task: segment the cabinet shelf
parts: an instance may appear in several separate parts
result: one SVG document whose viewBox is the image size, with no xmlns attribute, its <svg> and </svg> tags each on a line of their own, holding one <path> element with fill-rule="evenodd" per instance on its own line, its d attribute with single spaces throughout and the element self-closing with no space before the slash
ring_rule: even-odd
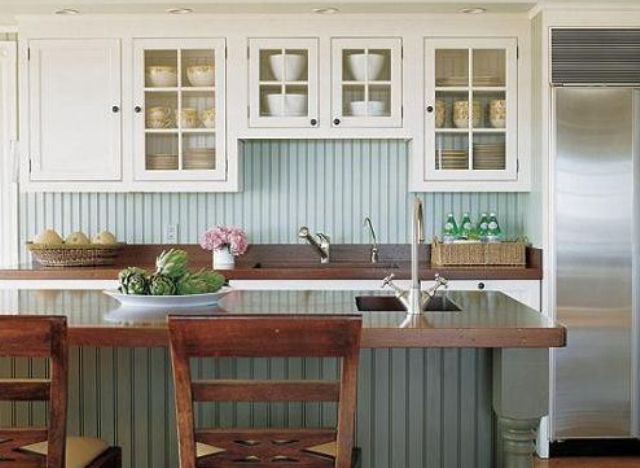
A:
<svg viewBox="0 0 640 468">
<path fill-rule="evenodd" d="M 170 128 L 164 129 L 145 129 L 145 133 L 152 134 L 176 134 L 180 132 L 184 134 L 202 134 L 215 133 L 217 129 L 213 128 L 185 128 L 181 129 L 175 128 Z"/>
<path fill-rule="evenodd" d="M 180 87 L 145 87 L 144 90 L 145 92 L 156 93 L 154 92 L 160 93 L 165 92 L 177 92 L 181 91 L 186 92 L 215 92 L 215 87 L 195 87 L 184 86 Z"/>
<path fill-rule="evenodd" d="M 288 86 L 306 86 L 310 83 L 307 81 L 280 81 L 266 80 L 262 80 L 259 82 L 260 86 L 283 86 L 281 85 Z"/>
<path fill-rule="evenodd" d="M 501 86 L 470 86 L 438 86 L 434 88 L 436 92 L 468 92 L 469 90 L 481 92 L 505 92 L 507 87 Z"/>
<path fill-rule="evenodd" d="M 437 133 L 461 134 L 465 134 L 469 132 L 478 133 L 506 133 L 506 128 L 436 128 L 435 131 Z"/>
<path fill-rule="evenodd" d="M 388 80 L 378 80 L 364 81 L 346 80 L 342 80 L 342 84 L 346 86 L 364 86 L 368 85 L 373 86 L 391 86 L 392 82 Z"/>
</svg>

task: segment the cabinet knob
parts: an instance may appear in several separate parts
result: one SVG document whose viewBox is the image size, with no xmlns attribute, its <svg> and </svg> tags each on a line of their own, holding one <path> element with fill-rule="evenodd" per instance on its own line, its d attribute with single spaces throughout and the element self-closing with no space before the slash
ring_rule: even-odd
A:
<svg viewBox="0 0 640 468">
<path fill-rule="evenodd" d="M 317 123 L 317 119 L 313 118 L 310 121 L 311 126 L 316 126 L 318 122 Z"/>
<path fill-rule="evenodd" d="M 432 113 L 434 109 L 433 106 L 429 105 L 428 105 L 426 109 L 428 113 Z"/>
<path fill-rule="evenodd" d="M 116 105 L 112 106 L 112 112 L 114 113 L 118 113 L 120 111 L 120 107 Z"/>
<path fill-rule="evenodd" d="M 135 113 L 140 113 L 142 111 L 142 107 L 140 106 L 135 106 L 134 109 Z"/>
<path fill-rule="evenodd" d="M 336 126 L 340 125 L 341 121 L 339 118 L 336 118 L 333 120 L 333 124 Z"/>
<path fill-rule="evenodd" d="M 483 282 L 479 282 L 477 286 L 479 290 L 484 290 L 485 288 L 485 284 Z"/>
</svg>

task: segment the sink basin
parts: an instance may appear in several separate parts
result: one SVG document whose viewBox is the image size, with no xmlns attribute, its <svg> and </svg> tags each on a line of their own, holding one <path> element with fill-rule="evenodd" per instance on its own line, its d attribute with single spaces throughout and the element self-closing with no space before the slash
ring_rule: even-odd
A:
<svg viewBox="0 0 640 468">
<path fill-rule="evenodd" d="M 259 262 L 254 264 L 252 268 L 259 269 L 312 269 L 321 268 L 344 269 L 361 268 L 365 269 L 369 268 L 384 269 L 395 269 L 399 268 L 399 265 L 395 263 L 382 263 L 360 262 L 332 262 L 323 264 L 318 261 L 314 263 L 300 262 Z"/>
<path fill-rule="evenodd" d="M 369 311 L 406 311 L 400 300 L 392 296 L 358 296 L 356 299 L 356 305 L 358 310 L 362 312 Z M 431 299 L 424 311 L 460 311 L 461 309 L 454 303 L 444 296 L 437 295 Z"/>
</svg>

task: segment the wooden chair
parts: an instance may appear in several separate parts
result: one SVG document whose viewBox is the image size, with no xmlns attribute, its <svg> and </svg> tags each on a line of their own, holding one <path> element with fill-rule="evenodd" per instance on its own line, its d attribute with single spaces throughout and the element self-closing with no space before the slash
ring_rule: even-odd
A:
<svg viewBox="0 0 640 468">
<path fill-rule="evenodd" d="M 39 467 L 54 468 L 79 468 L 83 467 L 100 468 L 119 468 L 121 464 L 121 456 L 119 447 L 110 447 L 102 440 L 93 438 L 75 437 L 66 438 L 68 358 L 66 317 L 42 316 L 0 316 L 0 356 L 13 357 L 49 358 L 49 379 L 0 379 L 0 401 L 48 401 L 48 426 L 41 428 L 24 428 L 0 429 L 0 467 L 23 468 Z"/>
<path fill-rule="evenodd" d="M 343 468 L 357 466 L 358 451 L 353 449 L 357 372 L 361 326 L 361 318 L 357 316 L 296 316 L 288 315 L 244 316 L 169 316 L 169 325 L 179 445 L 180 468 L 242 466 L 255 468 L 301 466 L 312 468 L 330 467 Z M 321 429 L 268 428 L 264 429 L 195 429 L 193 403 L 199 401 L 265 402 L 270 401 L 338 401 L 337 428 Z M 342 358 L 340 381 L 282 380 L 221 380 L 192 381 L 189 362 L 191 357 L 329 357 Z"/>
</svg>

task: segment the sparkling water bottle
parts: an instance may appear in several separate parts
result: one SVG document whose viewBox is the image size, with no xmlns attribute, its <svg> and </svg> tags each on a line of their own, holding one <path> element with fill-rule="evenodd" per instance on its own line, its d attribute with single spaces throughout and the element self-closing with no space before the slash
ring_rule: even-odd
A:
<svg viewBox="0 0 640 468">
<path fill-rule="evenodd" d="M 487 240 L 491 242 L 497 242 L 502 240 L 502 233 L 495 213 L 491 212 L 489 216 L 488 233 Z"/>
<path fill-rule="evenodd" d="M 443 243 L 450 243 L 454 241 L 458 238 L 459 232 L 457 224 L 454 217 L 453 213 L 449 213 L 446 221 L 443 227 Z"/>
<path fill-rule="evenodd" d="M 474 234 L 473 230 L 473 226 L 468 212 L 464 212 L 460 228 L 460 233 L 459 237 L 462 239 L 468 239 L 472 238 Z"/>
<path fill-rule="evenodd" d="M 486 241 L 488 236 L 488 230 L 489 218 L 486 212 L 483 212 L 480 217 L 477 227 L 477 234 L 481 241 Z"/>
</svg>

